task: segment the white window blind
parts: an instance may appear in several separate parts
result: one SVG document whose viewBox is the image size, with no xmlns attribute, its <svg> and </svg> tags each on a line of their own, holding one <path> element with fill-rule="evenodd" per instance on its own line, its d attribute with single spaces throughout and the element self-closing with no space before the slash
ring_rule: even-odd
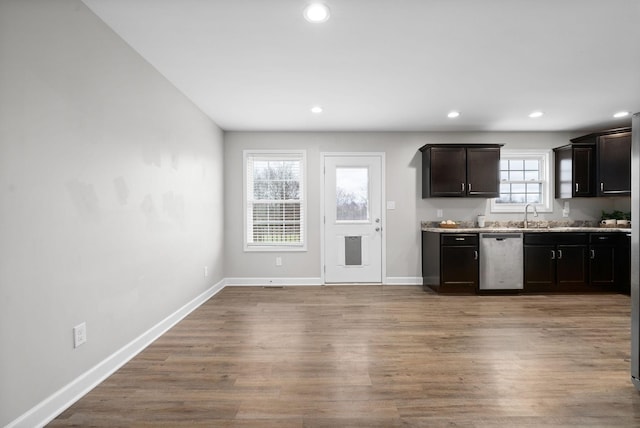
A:
<svg viewBox="0 0 640 428">
<path fill-rule="evenodd" d="M 246 186 L 245 190 L 246 202 L 246 238 L 245 245 L 247 249 L 259 249 L 295 247 L 302 248 L 305 242 L 305 191 L 304 187 L 305 167 L 304 152 L 245 152 Z"/>
</svg>

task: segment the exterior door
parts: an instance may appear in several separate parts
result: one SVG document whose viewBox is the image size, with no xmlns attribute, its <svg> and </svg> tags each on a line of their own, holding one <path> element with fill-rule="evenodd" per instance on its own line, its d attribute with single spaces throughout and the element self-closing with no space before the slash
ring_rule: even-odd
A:
<svg viewBox="0 0 640 428">
<path fill-rule="evenodd" d="M 324 273 L 325 283 L 382 283 L 382 155 L 364 155 L 327 155 L 323 156 L 324 164 Z"/>
</svg>

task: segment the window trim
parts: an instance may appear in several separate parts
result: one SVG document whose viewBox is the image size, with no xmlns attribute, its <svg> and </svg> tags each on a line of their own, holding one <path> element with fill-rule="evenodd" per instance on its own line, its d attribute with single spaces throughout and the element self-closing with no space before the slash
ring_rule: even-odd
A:
<svg viewBox="0 0 640 428">
<path fill-rule="evenodd" d="M 307 163 L 306 150 L 253 150 L 247 149 L 243 151 L 243 167 L 242 171 L 243 177 L 243 250 L 246 252 L 302 252 L 307 251 L 308 232 L 307 187 Z M 302 183 L 301 196 L 301 208 L 302 216 L 300 229 L 302 236 L 302 242 L 295 244 L 286 243 L 278 244 L 253 244 L 248 242 L 248 196 L 247 192 L 248 178 L 247 164 L 250 157 L 271 157 L 275 159 L 284 159 L 287 157 L 301 159 L 301 179 Z"/>
<path fill-rule="evenodd" d="M 549 213 L 553 212 L 553 202 L 551 184 L 551 150 L 547 149 L 514 149 L 510 150 L 504 149 L 501 152 L 501 160 L 510 159 L 535 159 L 541 161 L 542 191 L 542 203 L 534 204 L 538 212 L 542 212 Z M 525 204 L 519 203 L 499 204 L 496 202 L 498 198 L 491 198 L 490 213 L 524 213 Z"/>
</svg>

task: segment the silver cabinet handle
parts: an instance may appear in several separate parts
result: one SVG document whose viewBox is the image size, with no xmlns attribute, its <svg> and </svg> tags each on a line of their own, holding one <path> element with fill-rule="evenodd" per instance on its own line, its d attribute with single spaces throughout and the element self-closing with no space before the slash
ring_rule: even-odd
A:
<svg viewBox="0 0 640 428">
<path fill-rule="evenodd" d="M 471 183 L 468 183 L 468 192 L 471 192 L 472 191 L 472 187 Z"/>
<path fill-rule="evenodd" d="M 595 259 L 595 251 L 596 250 L 592 249 L 590 251 L 590 257 L 591 259 Z"/>
<path fill-rule="evenodd" d="M 465 190 L 465 183 L 461 183 L 461 189 L 463 193 Z"/>
<path fill-rule="evenodd" d="M 558 260 L 562 259 L 562 250 L 558 250 Z"/>
<path fill-rule="evenodd" d="M 579 183 L 576 183 L 575 186 L 575 192 L 578 193 L 579 191 Z"/>
<path fill-rule="evenodd" d="M 603 193 L 604 189 L 604 184 L 602 181 L 600 184 L 600 189 Z"/>
<path fill-rule="evenodd" d="M 556 259 L 556 254 L 555 250 L 551 250 L 551 259 L 554 260 Z"/>
<path fill-rule="evenodd" d="M 476 250 L 474 250 L 474 260 L 478 260 L 478 251 Z"/>
<path fill-rule="evenodd" d="M 464 241 L 465 239 L 466 238 L 461 238 L 459 237 L 454 239 L 457 241 Z"/>
</svg>

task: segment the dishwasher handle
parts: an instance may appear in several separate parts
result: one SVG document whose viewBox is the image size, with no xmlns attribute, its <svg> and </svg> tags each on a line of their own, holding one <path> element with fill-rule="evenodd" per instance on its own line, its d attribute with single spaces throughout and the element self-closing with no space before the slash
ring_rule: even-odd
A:
<svg viewBox="0 0 640 428">
<path fill-rule="evenodd" d="M 498 241 L 504 241 L 510 239 L 522 239 L 522 233 L 484 233 L 480 234 L 480 239 L 490 239 Z"/>
</svg>

